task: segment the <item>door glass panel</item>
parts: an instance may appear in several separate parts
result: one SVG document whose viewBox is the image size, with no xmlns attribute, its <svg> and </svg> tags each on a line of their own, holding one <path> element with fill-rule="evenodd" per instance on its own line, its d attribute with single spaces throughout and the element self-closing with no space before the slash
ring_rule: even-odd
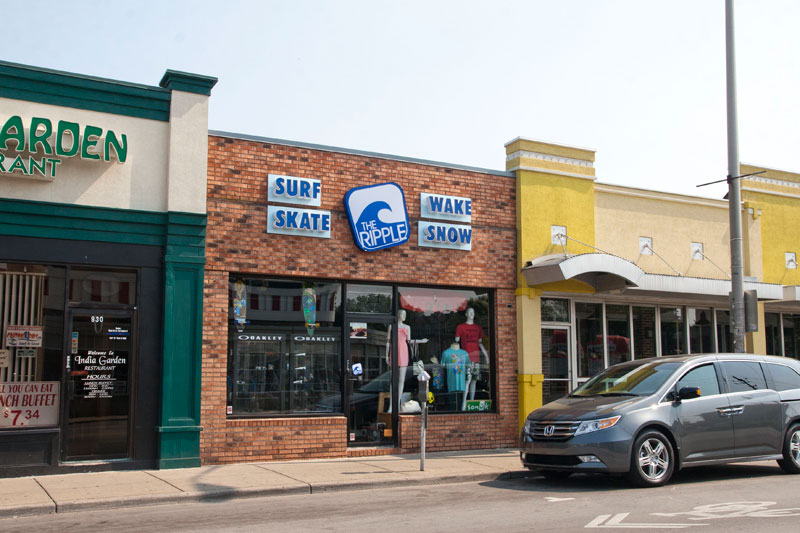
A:
<svg viewBox="0 0 800 533">
<path fill-rule="evenodd" d="M 632 308 L 633 322 L 634 352 L 634 359 L 640 359 L 652 357 L 657 357 L 655 327 L 655 308 L 651 307 L 639 307 L 635 306 Z"/>
<path fill-rule="evenodd" d="M 717 334 L 717 344 L 719 353 L 729 353 L 733 351 L 732 333 L 730 323 L 730 311 L 722 310 L 716 310 Z"/>
<path fill-rule="evenodd" d="M 670 355 L 683 354 L 687 353 L 686 337 L 684 326 L 684 308 L 680 307 L 660 307 L 661 344 L 662 356 Z"/>
<path fill-rule="evenodd" d="M 543 388 L 543 400 L 545 404 L 567 394 L 569 386 L 569 367 L 568 346 L 569 330 L 565 328 L 552 329 L 543 327 L 541 331 L 542 347 L 542 369 L 544 377 Z"/>
<path fill-rule="evenodd" d="M 689 322 L 690 340 L 690 347 L 691 353 L 711 353 L 715 352 L 713 344 L 712 309 L 706 309 L 688 308 L 687 313 L 687 318 Z"/>
<path fill-rule="evenodd" d="M 130 395 L 129 380 L 133 341 L 131 315 L 98 310 L 93 312 L 72 314 L 70 343 L 67 372 L 68 417 L 66 427 L 65 456 L 67 460 L 98 458 L 123 458 L 128 456 Z"/>
<path fill-rule="evenodd" d="M 579 377 L 590 377 L 604 369 L 602 314 L 602 304 L 577 302 L 575 305 L 578 360 Z"/>
<path fill-rule="evenodd" d="M 391 337 L 390 324 L 354 322 L 350 324 L 350 348 L 346 386 L 348 426 L 348 443 L 353 444 L 362 444 L 366 443 L 379 444 L 392 442 L 392 420 L 391 405 L 392 375 L 390 353 Z M 411 391 L 411 381 L 414 377 L 407 367 L 400 367 L 400 380 L 404 385 L 404 389 Z M 400 403 L 402 413 L 404 402 L 408 401 L 409 392 L 401 394 Z"/>
<path fill-rule="evenodd" d="M 606 341 L 610 366 L 630 359 L 630 336 L 629 313 L 629 306 L 625 305 L 616 305 L 606 304 L 607 336 Z"/>
<path fill-rule="evenodd" d="M 800 327 L 800 316 L 784 314 L 783 319 L 784 347 L 784 356 L 795 358 L 800 358 L 800 352 L 798 349 L 800 346 Z"/>
<path fill-rule="evenodd" d="M 782 355 L 781 350 L 780 313 L 764 313 L 765 319 L 766 355 Z"/>
</svg>

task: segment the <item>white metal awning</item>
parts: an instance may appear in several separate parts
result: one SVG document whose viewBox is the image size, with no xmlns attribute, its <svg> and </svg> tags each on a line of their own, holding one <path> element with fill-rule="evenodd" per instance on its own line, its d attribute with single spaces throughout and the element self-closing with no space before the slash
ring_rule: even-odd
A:
<svg viewBox="0 0 800 533">
<path fill-rule="evenodd" d="M 601 253 L 588 253 L 573 256 L 553 255 L 537 258 L 527 264 L 522 270 L 523 275 L 527 283 L 532 286 L 572 279 L 580 281 L 595 288 L 599 292 L 611 290 L 617 290 L 637 285 L 642 276 L 645 275 L 644 271 L 632 262 L 613 255 Z"/>
<path fill-rule="evenodd" d="M 631 296 L 700 298 L 717 297 L 728 297 L 731 290 L 731 280 L 655 274 L 645 273 L 640 267 L 625 259 L 610 254 L 600 253 L 589 253 L 571 256 L 557 255 L 543 256 L 530 261 L 521 271 L 529 287 L 572 279 L 580 281 L 592 287 L 598 292 L 614 292 Z M 757 290 L 758 300 L 779 300 L 800 301 L 800 286 L 785 287 L 781 285 L 758 282 L 753 280 L 745 280 L 744 285 L 745 290 Z"/>
</svg>

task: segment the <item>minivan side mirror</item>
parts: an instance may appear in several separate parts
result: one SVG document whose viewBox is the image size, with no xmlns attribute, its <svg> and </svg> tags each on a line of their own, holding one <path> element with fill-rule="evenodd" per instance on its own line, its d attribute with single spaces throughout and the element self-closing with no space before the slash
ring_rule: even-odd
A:
<svg viewBox="0 0 800 533">
<path fill-rule="evenodd" d="M 701 396 L 701 392 L 700 388 L 696 387 L 683 387 L 679 390 L 678 395 L 681 400 L 686 400 L 696 398 Z"/>
</svg>

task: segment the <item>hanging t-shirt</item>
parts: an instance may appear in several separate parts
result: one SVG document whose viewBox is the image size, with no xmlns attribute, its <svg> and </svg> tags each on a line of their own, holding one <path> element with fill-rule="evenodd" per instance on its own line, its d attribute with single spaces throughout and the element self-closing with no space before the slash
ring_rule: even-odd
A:
<svg viewBox="0 0 800 533">
<path fill-rule="evenodd" d="M 455 336 L 459 338 L 461 347 L 468 353 L 470 362 L 481 363 L 480 341 L 484 335 L 483 328 L 479 325 L 474 323 L 472 324 L 462 323 L 457 326 Z"/>
<path fill-rule="evenodd" d="M 437 393 L 443 391 L 445 387 L 445 376 L 443 367 L 440 365 L 435 365 L 426 365 L 431 376 L 430 387 L 431 391 Z"/>
<path fill-rule="evenodd" d="M 447 388 L 449 392 L 460 391 L 464 391 L 466 387 L 466 372 L 469 361 L 469 356 L 465 350 L 449 348 L 443 352 L 441 363 L 446 367 L 447 383 Z"/>
</svg>

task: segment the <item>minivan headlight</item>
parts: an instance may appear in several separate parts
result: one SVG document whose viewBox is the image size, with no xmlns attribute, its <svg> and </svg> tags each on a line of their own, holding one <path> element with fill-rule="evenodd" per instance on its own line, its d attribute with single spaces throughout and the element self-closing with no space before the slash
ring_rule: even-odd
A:
<svg viewBox="0 0 800 533">
<path fill-rule="evenodd" d="M 621 414 L 610 418 L 582 422 L 579 426 L 574 435 L 576 436 L 612 427 L 621 419 Z"/>
</svg>

